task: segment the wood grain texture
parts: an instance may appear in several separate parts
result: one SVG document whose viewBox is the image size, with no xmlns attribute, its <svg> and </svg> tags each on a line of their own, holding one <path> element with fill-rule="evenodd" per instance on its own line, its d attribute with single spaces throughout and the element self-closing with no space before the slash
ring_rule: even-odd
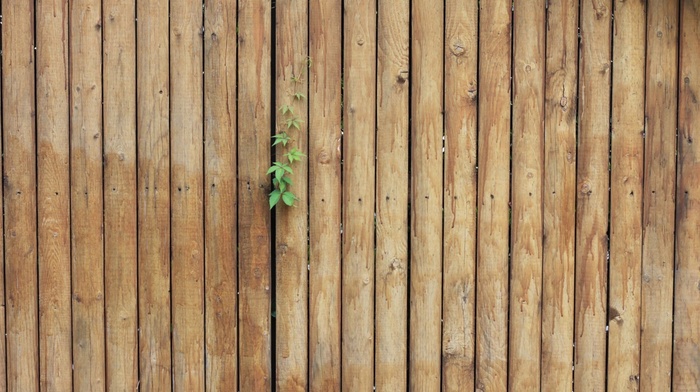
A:
<svg viewBox="0 0 700 392">
<path fill-rule="evenodd" d="M 270 107 L 271 97 L 271 43 L 272 39 L 271 20 L 271 0 L 240 0 L 238 6 L 238 57 L 238 198 L 239 202 L 238 225 L 239 267 L 239 389 L 249 391 L 270 390 L 273 381 L 271 377 L 271 297 L 270 293 L 271 277 L 271 242 L 270 238 L 271 222 L 268 199 L 271 188 L 270 179 L 265 174 L 270 165 L 271 119 L 274 108 Z"/>
<path fill-rule="evenodd" d="M 276 351 L 277 389 L 287 391 L 306 391 L 308 384 L 308 270 L 310 266 L 308 255 L 308 160 L 302 157 L 301 161 L 291 163 L 294 184 L 289 189 L 298 199 L 291 209 L 281 201 L 276 209 Z M 284 154 L 294 148 L 306 153 L 308 149 L 308 103 L 306 98 L 308 93 L 308 0 L 279 0 L 275 3 L 276 21 L 276 82 L 275 86 L 276 102 L 276 133 L 286 132 L 294 140 L 289 145 L 277 145 L 275 161 L 288 162 Z M 301 118 L 300 129 L 287 126 L 286 120 L 295 117 Z M 278 108 L 283 105 L 293 106 L 294 114 L 284 115 Z M 294 97 L 299 93 L 303 94 L 303 98 Z"/>
<path fill-rule="evenodd" d="M 170 169 L 171 229 L 171 272 L 172 276 L 171 293 L 173 384 L 174 391 L 204 391 L 204 260 L 203 163 L 203 24 L 202 3 L 185 0 L 171 0 L 170 5 L 170 143 L 171 165 Z"/>
<path fill-rule="evenodd" d="M 205 284 L 206 390 L 214 391 L 227 389 L 238 390 L 238 359 L 237 352 L 238 336 L 237 313 L 238 306 L 237 285 L 237 197 L 236 168 L 237 154 L 236 55 L 237 43 L 236 30 L 237 8 L 235 0 L 206 0 L 204 20 L 204 127 L 205 135 L 204 154 L 205 252 Z"/>
<path fill-rule="evenodd" d="M 542 352 L 541 374 L 547 375 L 541 379 L 542 391 L 560 391 L 571 387 L 573 358 L 572 342 L 574 335 L 574 265 L 576 178 L 576 157 L 577 77 L 579 2 L 575 0 L 549 2 L 547 9 L 545 105 L 545 135 L 544 139 L 545 157 L 543 232 Z"/>
<path fill-rule="evenodd" d="M 171 330 L 170 307 L 170 171 L 169 130 L 170 117 L 169 106 L 169 62 L 168 1 L 163 1 L 137 2 L 137 95 L 138 219 L 139 376 L 141 389 L 152 391 L 170 391 L 172 387 L 170 334 Z"/>
<path fill-rule="evenodd" d="M 71 140 L 71 198 L 72 290 L 74 391 L 93 391 L 105 389 L 104 270 L 103 238 L 102 139 L 102 59 L 100 54 L 102 49 L 102 27 L 101 2 L 94 0 L 79 0 L 71 3 L 70 32 Z"/>
<path fill-rule="evenodd" d="M 475 384 L 477 391 L 505 391 L 507 386 L 509 254 L 508 234 L 509 224 L 509 191 L 510 187 L 509 168 L 510 143 L 511 11 L 511 2 L 505 0 L 480 2 L 479 27 L 479 59 L 478 168 L 477 280 L 476 317 L 476 367 Z"/>
<path fill-rule="evenodd" d="M 136 146 L 136 31 L 133 19 L 135 15 L 135 1 L 111 1 L 104 1 L 103 79 L 104 87 L 104 179 L 105 287 L 106 353 L 106 385 L 108 390 L 136 390 L 138 383 L 138 354 L 137 253 Z"/>
<path fill-rule="evenodd" d="M 607 303 L 607 278 L 609 191 L 609 169 L 608 165 L 609 147 L 611 69 L 611 2 L 607 0 L 595 0 L 581 4 L 579 91 L 576 227 L 576 275 L 575 356 L 574 385 L 583 385 L 591 391 L 601 391 L 605 389 Z"/>
<path fill-rule="evenodd" d="M 517 2 L 514 10 L 513 63 L 512 176 L 512 197 L 511 250 L 509 364 L 509 388 L 516 390 L 539 390 L 541 385 L 540 375 L 541 331 L 541 294 L 542 288 L 544 140 L 545 38 L 545 6 L 540 0 Z"/>
<path fill-rule="evenodd" d="M 644 111 L 645 45 L 646 21 L 645 4 L 641 2 L 616 1 L 613 36 L 612 112 L 610 240 L 608 334 L 608 390 L 638 390 L 639 380 L 640 328 L 642 233 L 642 193 L 644 150 Z"/>
<path fill-rule="evenodd" d="M 344 90 L 343 107 L 344 111 L 343 162 L 343 223 L 342 244 L 343 248 L 342 277 L 342 382 L 344 390 L 372 390 L 374 383 L 374 303 L 375 194 L 376 64 L 376 0 L 345 0 L 344 28 Z"/>
<path fill-rule="evenodd" d="M 37 105 L 41 109 L 37 111 L 37 204 L 39 275 L 39 316 L 40 390 L 72 390 L 71 296 L 70 217 L 69 99 L 68 76 L 68 37 L 64 34 L 68 29 L 68 2 L 64 0 L 36 2 L 37 77 L 36 83 Z"/>
<path fill-rule="evenodd" d="M 342 201 L 341 184 L 341 103 L 342 5 L 341 1 L 309 0 L 309 52 L 314 64 L 309 70 L 309 148 L 308 152 L 309 176 L 309 306 L 309 390 L 314 392 L 341 391 L 341 342 L 340 338 L 341 320 L 341 205 Z"/>
<path fill-rule="evenodd" d="M 0 336 L 6 336 L 5 330 L 6 324 L 5 320 L 6 312 L 5 289 L 5 242 L 4 219 L 0 220 L 0 243 L 1 247 L 0 252 L 0 282 Z M 6 338 L 0 338 L 0 359 L 4 360 L 0 368 L 0 390 L 7 391 L 7 376 L 6 355 Z M 0 199 L 3 203 L 3 219 L 5 212 L 4 207 L 5 203 L 4 194 L 4 184 L 5 172 L 2 158 L 0 161 L 0 170 L 3 176 L 3 185 L 0 189 Z M 0 150 L 4 154 L 3 144 L 4 134 L 3 122 L 0 118 Z M 2 98 L 3 92 L 0 87 L 0 99 Z"/>
<path fill-rule="evenodd" d="M 412 7 L 412 60 L 411 67 L 415 82 L 411 86 L 412 123 L 411 142 L 411 237 L 410 241 L 411 255 L 410 295 L 409 362 L 409 382 L 411 390 L 436 391 L 440 389 L 442 286 L 442 238 L 443 138 L 443 49 L 444 5 L 434 2 L 413 2 Z"/>
<path fill-rule="evenodd" d="M 3 136 L 4 238 L 5 317 L 6 373 L 8 391 L 37 391 L 39 386 L 38 319 L 37 235 L 36 152 L 35 113 L 34 2 L 4 1 L 2 5 L 3 24 L 2 33 L 3 54 L 2 59 Z"/>
<path fill-rule="evenodd" d="M 673 380 L 673 388 L 678 391 L 691 391 L 700 390 L 700 302 L 700 149 L 696 139 L 700 126 L 700 104 L 697 98 L 700 93 L 700 71 L 697 66 L 700 62 L 700 0 L 682 0 L 680 14 L 679 76 L 678 159 L 678 180 L 676 214 L 675 304 L 674 325 Z"/>
<path fill-rule="evenodd" d="M 642 285 L 641 335 L 641 375 L 640 386 L 642 391 L 670 390 L 671 386 L 672 351 L 674 256 L 674 243 L 675 221 L 674 217 L 676 181 L 675 174 L 676 152 L 677 101 L 678 87 L 677 83 L 678 59 L 678 1 L 650 0 L 648 4 L 647 23 L 646 104 L 644 186 Z"/>
<path fill-rule="evenodd" d="M 405 0 L 380 1 L 378 5 L 377 100 L 376 216 L 375 326 L 376 330 L 375 349 L 375 386 L 378 391 L 391 391 L 406 390 L 407 385 L 408 307 L 408 187 L 405 179 L 408 173 L 409 111 L 409 56 L 410 2 Z"/>
<path fill-rule="evenodd" d="M 478 2 L 471 0 L 466 2 L 452 1 L 445 2 L 445 134 L 443 250 L 443 289 L 442 382 L 442 391 L 474 390 L 476 248 L 477 164 L 477 77 L 478 55 Z"/>
</svg>

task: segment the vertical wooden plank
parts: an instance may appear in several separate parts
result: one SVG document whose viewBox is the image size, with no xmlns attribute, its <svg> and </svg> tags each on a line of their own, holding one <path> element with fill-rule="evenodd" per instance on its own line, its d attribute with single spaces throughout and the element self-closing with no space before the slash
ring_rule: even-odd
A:
<svg viewBox="0 0 700 392">
<path fill-rule="evenodd" d="M 479 83 L 478 184 L 477 266 L 476 377 L 475 381 L 477 390 L 488 391 L 505 391 L 507 386 L 508 319 L 508 272 L 509 246 L 508 242 L 510 171 L 509 161 L 510 147 L 511 9 L 511 1 L 499 1 L 480 2 L 479 33 Z"/>
<path fill-rule="evenodd" d="M 204 259 L 203 194 L 203 57 L 203 13 L 201 1 L 170 0 L 170 89 L 171 115 L 170 150 L 171 158 L 170 181 L 171 217 L 171 271 L 173 282 L 172 287 L 172 341 L 173 385 L 174 391 L 204 391 Z"/>
<path fill-rule="evenodd" d="M 342 326 L 342 381 L 344 390 L 369 390 L 373 389 L 374 357 L 374 235 L 375 169 L 376 59 L 376 0 L 345 0 L 344 5 L 344 80 L 343 199 Z"/>
<path fill-rule="evenodd" d="M 700 103 L 697 98 L 700 93 L 700 19 L 700 0 L 683 0 L 681 4 L 680 19 L 679 61 L 680 83 L 679 102 L 678 179 L 676 215 L 675 306 L 674 323 L 673 388 L 678 391 L 687 391 L 700 390 L 700 305 L 700 150 L 695 139 L 700 126 Z"/>
<path fill-rule="evenodd" d="M 677 1 L 650 0 L 648 4 L 647 24 L 646 105 L 643 234 L 641 336 L 641 375 L 640 386 L 643 391 L 669 390 L 671 386 L 673 309 L 674 240 L 675 222 L 674 216 L 675 200 L 676 124 L 677 118 L 678 5 Z"/>
<path fill-rule="evenodd" d="M 608 165 L 610 116 L 611 4 L 610 0 L 583 1 L 581 6 L 579 94 L 579 122 L 577 172 L 576 239 L 576 272 L 575 355 L 574 386 L 602 392 L 605 387 L 607 300 L 607 276 L 609 180 L 609 169 Z"/>
<path fill-rule="evenodd" d="M 543 257 L 542 330 L 542 373 L 541 387 L 543 391 L 555 391 L 570 390 L 572 383 L 572 371 L 573 357 L 572 342 L 574 335 L 574 268 L 576 164 L 577 74 L 579 4 L 578 0 L 565 0 L 547 3 L 545 122 L 545 164 L 543 221 L 544 225 Z"/>
<path fill-rule="evenodd" d="M 5 180 L 5 170 L 3 164 L 4 159 L 0 159 L 0 168 L 3 178 L 3 184 L 0 188 L 0 200 L 2 200 L 2 207 L 3 215 L 0 219 L 0 243 L 1 247 L 0 252 L 0 267 L 2 267 L 0 271 L 0 390 L 7 391 L 6 340 L 6 335 L 5 330 L 6 324 L 5 317 L 6 313 L 5 288 L 5 270 L 6 266 L 5 253 L 5 236 L 4 225 L 5 201 L 4 196 Z M 0 117 L 0 152 L 4 153 L 3 145 L 4 133 L 4 124 Z M 0 102 L 4 102 L 2 99 L 3 92 L 0 87 Z M 0 72 L 0 77 L 4 78 L 4 72 Z M 3 37 L 0 36 L 0 46 Z M 2 64 L 0 64 L 0 71 L 2 71 Z M 2 5 L 0 0 L 0 10 Z"/>
<path fill-rule="evenodd" d="M 204 188 L 205 216 L 205 284 L 206 390 L 215 391 L 229 389 L 238 391 L 237 344 L 237 237 L 236 156 L 237 152 L 236 103 L 236 18 L 237 6 L 235 1 L 223 0 L 205 0 L 204 68 L 205 170 Z"/>
<path fill-rule="evenodd" d="M 137 89 L 138 223 L 139 375 L 142 390 L 171 391 L 171 362 L 170 335 L 171 331 L 170 308 L 170 205 L 169 100 L 169 87 L 168 0 L 137 2 Z"/>
<path fill-rule="evenodd" d="M 410 338 L 409 382 L 412 391 L 436 391 L 440 389 L 441 357 L 442 244 L 443 130 L 443 62 L 444 16 L 442 4 L 418 1 L 412 4 L 412 62 L 411 66 L 415 81 L 412 85 L 412 93 L 411 188 L 411 248 Z"/>
<path fill-rule="evenodd" d="M 105 389 L 104 274 L 102 216 L 103 212 L 102 171 L 102 76 L 101 68 L 102 32 L 101 0 L 78 0 L 71 3 L 70 28 L 71 144 L 71 221 L 73 313 L 73 334 L 74 389 L 78 391 L 92 391 Z"/>
<path fill-rule="evenodd" d="M 407 300 L 408 290 L 407 270 L 408 266 L 408 224 L 407 220 L 408 188 L 406 181 L 408 168 L 409 114 L 409 56 L 410 2 L 406 0 L 393 0 L 378 2 L 377 101 L 376 221 L 375 325 L 376 329 L 375 350 L 375 386 L 378 391 L 393 391 L 406 390 L 407 384 L 408 306 Z"/>
<path fill-rule="evenodd" d="M 139 378 L 138 371 L 137 245 L 136 140 L 136 33 L 134 20 L 136 3 L 132 1 L 105 0 L 103 4 L 104 10 L 103 72 L 104 94 L 104 184 L 105 276 L 106 361 L 107 390 L 136 390 Z"/>
<path fill-rule="evenodd" d="M 309 297 L 309 390 L 314 392 L 341 391 L 340 371 L 341 287 L 341 179 L 341 105 L 342 1 L 310 0 L 309 9 L 309 52 L 314 65 L 309 69 L 309 168 Z"/>
<path fill-rule="evenodd" d="M 270 182 L 266 172 L 270 164 L 270 136 L 272 110 L 270 106 L 271 60 L 271 0 L 239 0 L 238 28 L 239 55 L 238 70 L 238 127 L 238 166 L 239 212 L 238 216 L 239 238 L 239 352 L 240 390 L 271 390 L 271 362 L 270 319 L 271 315 L 270 276 L 270 216 L 268 198 Z"/>
<path fill-rule="evenodd" d="M 2 33 L 3 54 L 2 58 L 3 116 L 3 166 L 5 247 L 6 345 L 7 390 L 36 391 L 39 385 L 39 364 L 37 287 L 37 225 L 35 120 L 34 3 L 25 1 L 2 1 L 3 24 Z"/>
<path fill-rule="evenodd" d="M 611 184 L 609 301 L 608 320 L 608 390 L 622 391 L 639 389 L 641 259 L 642 255 L 642 184 L 644 153 L 644 88 L 646 15 L 644 2 L 631 2 L 615 0 L 613 42 L 612 107 Z"/>
<path fill-rule="evenodd" d="M 298 199 L 291 209 L 281 201 L 276 209 L 276 342 L 277 389 L 287 391 L 306 391 L 308 383 L 308 307 L 308 270 L 310 266 L 308 256 L 308 190 L 307 186 L 308 160 L 303 158 L 290 164 L 294 173 L 290 175 L 294 183 L 288 188 Z M 306 154 L 308 143 L 307 113 L 308 75 L 308 2 L 304 0 L 277 0 L 275 4 L 276 20 L 276 80 L 275 89 L 277 109 L 284 105 L 293 108 L 293 113 L 286 114 L 276 109 L 276 134 L 287 133 L 292 140 L 286 147 L 280 143 L 277 147 L 275 161 L 288 162 L 284 154 L 295 148 Z M 287 120 L 299 118 L 299 129 L 287 125 Z"/>
<path fill-rule="evenodd" d="M 514 7 L 513 68 L 512 174 L 511 272 L 509 358 L 509 388 L 515 390 L 540 390 L 541 315 L 543 211 L 544 129 L 545 28 L 545 10 L 543 2 L 536 0 L 518 2 Z"/>
<path fill-rule="evenodd" d="M 476 152 L 477 142 L 477 80 L 478 50 L 478 1 L 471 0 L 466 2 L 450 0 L 445 5 L 445 117 L 445 164 L 444 177 L 443 302 L 442 373 L 443 391 L 474 390 L 476 246 L 477 160 Z"/>
<path fill-rule="evenodd" d="M 39 314 L 40 390 L 72 390 L 72 384 L 70 237 L 69 104 L 68 75 L 68 37 L 63 34 L 68 28 L 68 2 L 64 0 L 37 2 L 37 45 L 37 157 L 37 187 L 39 271 Z"/>
</svg>

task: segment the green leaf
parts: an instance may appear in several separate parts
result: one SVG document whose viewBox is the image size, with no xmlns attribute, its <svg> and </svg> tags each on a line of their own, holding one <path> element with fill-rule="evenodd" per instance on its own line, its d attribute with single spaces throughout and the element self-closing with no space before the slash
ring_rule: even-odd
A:
<svg viewBox="0 0 700 392">
<path fill-rule="evenodd" d="M 284 181 L 280 181 L 278 187 L 280 191 L 284 193 L 286 190 L 287 189 L 287 185 Z"/>
<path fill-rule="evenodd" d="M 273 139 L 275 139 L 274 144 L 273 142 L 272 146 L 278 145 L 276 144 L 282 143 L 285 147 L 290 139 L 287 133 L 286 132 L 282 132 L 273 136 Z"/>
<path fill-rule="evenodd" d="M 282 194 L 282 196 L 283 202 L 288 206 L 293 206 L 293 205 L 296 199 L 297 200 L 296 196 L 292 193 L 288 191 L 287 191 Z"/>
<path fill-rule="evenodd" d="M 275 171 L 275 178 L 279 181 L 280 181 L 284 174 L 284 170 L 279 168 Z"/>
<path fill-rule="evenodd" d="M 287 104 L 283 105 L 279 108 L 279 109 L 282 114 L 282 115 L 286 115 L 288 113 L 294 115 L 293 107 L 290 105 L 285 105 Z"/>
<path fill-rule="evenodd" d="M 270 175 L 271 174 L 277 170 L 277 166 L 275 165 L 274 165 L 270 167 L 267 172 L 266 175 Z"/>
<path fill-rule="evenodd" d="M 306 98 L 304 94 L 300 92 L 298 92 L 294 94 L 294 98 L 297 100 L 301 100 L 305 98 Z"/>
<path fill-rule="evenodd" d="M 291 177 L 287 176 L 283 176 L 281 180 L 281 182 L 285 183 L 289 185 L 293 185 Z"/>
<path fill-rule="evenodd" d="M 271 209 L 278 203 L 282 194 L 279 190 L 274 190 L 274 191 L 270 193 L 269 204 Z"/>
</svg>

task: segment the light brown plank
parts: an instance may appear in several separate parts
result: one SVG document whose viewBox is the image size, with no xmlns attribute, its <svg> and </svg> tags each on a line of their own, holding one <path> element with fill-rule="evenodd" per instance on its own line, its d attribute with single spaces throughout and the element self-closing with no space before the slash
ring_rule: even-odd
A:
<svg viewBox="0 0 700 392">
<path fill-rule="evenodd" d="M 542 335 L 542 354 L 541 374 L 546 375 L 541 381 L 542 391 L 559 391 L 571 389 L 572 380 L 574 321 L 574 251 L 575 229 L 577 81 L 578 36 L 579 2 L 575 0 L 549 2 L 547 9 L 546 54 L 545 131 L 545 164 L 543 221 L 544 225 L 543 254 Z"/>
<path fill-rule="evenodd" d="M 540 390 L 540 381 L 542 261 L 543 253 L 543 220 L 544 120 L 545 42 L 545 4 L 539 0 L 519 1 L 514 7 L 513 68 L 512 170 L 511 274 L 509 348 L 509 388 L 515 390 Z"/>
<path fill-rule="evenodd" d="M 442 113 L 443 73 L 444 4 L 417 1 L 412 4 L 412 61 L 411 66 L 415 82 L 411 87 L 412 122 L 411 143 L 411 255 L 409 353 L 409 382 L 411 390 L 422 391 L 436 391 L 440 389 L 441 358 L 442 242 L 442 232 L 443 178 L 442 174 L 443 160 L 443 118 Z"/>
<path fill-rule="evenodd" d="M 294 182 L 289 189 L 298 199 L 291 209 L 281 201 L 276 209 L 276 330 L 276 386 L 279 391 L 306 391 L 308 384 L 308 286 L 308 270 L 310 266 L 308 256 L 308 190 L 307 186 L 308 172 L 308 160 L 304 158 L 291 164 L 294 173 L 290 176 Z M 283 114 L 280 110 L 276 110 L 276 133 L 286 132 L 293 140 L 286 146 L 277 145 L 275 161 L 289 162 L 283 154 L 295 148 L 306 154 L 308 147 L 308 130 L 307 126 L 308 106 L 308 2 L 304 0 L 278 0 L 275 5 L 276 19 L 276 79 L 275 90 L 277 106 L 286 105 L 293 107 L 294 113 Z M 300 120 L 299 129 L 288 127 L 286 121 L 295 117 Z M 294 94 L 304 94 L 297 98 Z"/>
<path fill-rule="evenodd" d="M 679 391 L 691 391 L 700 390 L 700 319 L 700 231 L 700 151 L 697 136 L 700 125 L 700 104 L 697 97 L 700 93 L 700 29 L 700 0 L 682 0 L 680 14 L 679 66 L 680 78 L 678 132 L 678 179 L 676 217 L 675 304 L 674 324 L 673 389 Z"/>
<path fill-rule="evenodd" d="M 677 84 L 678 58 L 678 2 L 674 0 L 649 0 L 648 5 L 647 21 L 646 106 L 643 232 L 641 335 L 641 375 L 640 386 L 642 391 L 669 390 L 671 386 L 673 309 L 674 241 L 675 221 L 674 217 L 676 181 L 675 175 L 677 110 L 678 88 Z"/>
<path fill-rule="evenodd" d="M 508 319 L 508 272 L 509 246 L 508 241 L 510 180 L 509 175 L 511 45 L 511 2 L 505 0 L 480 2 L 479 29 L 479 61 L 478 166 L 477 282 L 476 325 L 476 369 L 475 382 L 477 390 L 492 391 L 504 391 L 507 386 Z"/>
<path fill-rule="evenodd" d="M 474 390 L 475 316 L 477 160 L 476 152 L 477 142 L 477 76 L 478 54 L 478 1 L 471 0 L 466 2 L 450 0 L 445 5 L 445 135 L 444 206 L 443 304 L 442 375 L 443 391 Z"/>
<path fill-rule="evenodd" d="M 168 1 L 137 2 L 137 104 L 138 208 L 139 364 L 140 387 L 144 390 L 155 391 L 171 391 L 171 356 L 170 335 L 171 331 L 170 310 L 170 194 L 169 112 Z"/>
<path fill-rule="evenodd" d="M 237 347 L 237 300 L 237 205 L 236 162 L 237 158 L 236 97 L 236 2 L 228 0 L 205 0 L 204 62 L 205 174 L 204 185 L 205 219 L 205 287 L 206 385 L 206 390 L 214 391 L 227 389 L 238 390 Z"/>
<path fill-rule="evenodd" d="M 102 225 L 103 204 L 102 173 L 102 86 L 101 59 L 102 39 L 101 2 L 94 0 L 78 0 L 71 3 L 70 30 L 71 141 L 71 199 L 72 291 L 74 390 L 79 391 L 92 391 L 105 389 L 104 274 L 103 236 Z"/>
<path fill-rule="evenodd" d="M 339 391 L 341 386 L 340 373 L 341 360 L 340 349 L 341 296 L 340 292 L 341 266 L 340 256 L 341 242 L 340 230 L 341 226 L 341 105 L 342 1 L 310 0 L 309 9 L 309 51 L 313 64 L 309 71 L 309 151 L 309 265 L 309 390 L 314 392 Z"/>
<path fill-rule="evenodd" d="M 6 336 L 5 331 L 5 317 L 6 313 L 5 288 L 5 242 L 4 219 L 0 219 L 0 242 L 1 247 L 0 252 L 0 267 L 3 267 L 0 271 L 0 337 Z M 0 358 L 3 358 L 0 368 L 0 390 L 7 391 L 7 375 L 6 371 L 7 367 L 5 364 L 6 358 L 6 338 L 0 338 Z M 5 173 L 2 160 L 0 158 L 0 170 L 3 176 L 3 185 L 0 189 L 0 199 L 3 203 L 3 215 L 4 213 L 4 183 Z M 4 133 L 2 133 L 4 129 L 2 120 L 0 118 L 0 149 L 4 154 L 3 145 Z M 3 93 L 0 90 L 0 100 Z"/>
<path fill-rule="evenodd" d="M 375 321 L 376 334 L 375 347 L 375 386 L 378 391 L 391 391 L 406 390 L 407 385 L 408 305 L 407 299 L 408 291 L 408 224 L 407 220 L 408 188 L 406 181 L 408 168 L 409 116 L 409 56 L 410 2 L 405 0 L 379 1 L 378 7 L 377 100 L 376 224 Z"/>
<path fill-rule="evenodd" d="M 204 391 L 204 258 L 203 195 L 203 73 L 202 3 L 188 0 L 170 0 L 170 100 L 171 112 L 170 123 L 171 229 L 172 319 L 172 339 L 173 391 Z"/>
<path fill-rule="evenodd" d="M 239 238 L 239 369 L 240 391 L 271 390 L 271 302 L 270 217 L 268 195 L 271 186 L 269 177 L 265 174 L 270 164 L 270 140 L 271 118 L 274 108 L 270 107 L 270 85 L 272 77 L 270 67 L 271 45 L 271 2 L 267 0 L 240 0 L 238 7 L 238 59 L 238 126 L 238 168 L 239 212 L 238 216 Z"/>
<path fill-rule="evenodd" d="M 613 29 L 612 122 L 611 190 L 609 287 L 610 291 L 608 317 L 608 390 L 622 391 L 627 390 L 638 390 L 639 384 L 641 259 L 642 221 L 642 191 L 644 148 L 644 87 L 646 15 L 644 2 L 630 2 L 617 0 L 615 4 L 615 13 Z"/>
<path fill-rule="evenodd" d="M 375 178 L 376 48 L 376 0 L 345 0 L 344 5 L 344 88 L 343 107 L 344 111 L 343 164 L 343 197 L 342 328 L 342 378 L 343 390 L 371 390 L 373 386 L 374 366 L 374 230 Z"/>
<path fill-rule="evenodd" d="M 37 148 L 38 182 L 37 187 L 39 271 L 39 316 L 40 390 L 72 390 L 71 302 L 70 213 L 69 118 L 68 61 L 68 37 L 62 33 L 68 29 L 68 2 L 64 0 L 37 2 L 36 16 L 37 76 Z"/>
<path fill-rule="evenodd" d="M 107 361 L 106 366 L 107 390 L 136 390 L 139 378 L 138 371 L 137 243 L 136 140 L 136 57 L 135 1 L 123 1 L 107 0 L 103 2 L 104 12 L 103 70 L 104 96 L 104 178 L 105 284 L 106 350 Z"/>
<path fill-rule="evenodd" d="M 605 387 L 607 304 L 607 264 L 608 240 L 607 236 L 609 204 L 609 169 L 608 165 L 610 113 L 611 9 L 612 5 L 609 0 L 598 0 L 590 2 L 583 2 L 581 8 L 580 45 L 578 141 L 577 174 L 576 233 L 576 269 L 575 358 L 574 387 L 601 392 Z"/>
<path fill-rule="evenodd" d="M 34 3 L 24 1 L 2 1 L 3 23 L 2 27 L 3 115 L 3 167 L 5 246 L 5 292 L 6 306 L 5 333 L 6 353 L 7 391 L 38 391 L 39 381 L 38 308 L 37 304 L 38 286 L 37 267 L 37 233 L 36 210 L 37 204 L 36 185 L 35 106 Z"/>
</svg>

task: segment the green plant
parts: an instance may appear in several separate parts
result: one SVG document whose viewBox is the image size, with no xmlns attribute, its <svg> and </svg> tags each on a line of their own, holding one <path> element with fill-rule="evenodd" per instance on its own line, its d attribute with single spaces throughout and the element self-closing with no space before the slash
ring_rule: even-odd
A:
<svg viewBox="0 0 700 392">
<path fill-rule="evenodd" d="M 302 151 L 290 144 L 295 140 L 289 134 L 295 130 L 299 131 L 303 122 L 301 118 L 295 114 L 293 103 L 282 104 L 278 109 L 282 117 L 281 122 L 286 128 L 273 136 L 272 147 L 276 146 L 280 144 L 284 147 L 291 147 L 282 155 L 287 161 L 275 161 L 271 167 L 267 170 L 267 175 L 272 175 L 273 190 L 269 195 L 269 205 L 271 210 L 278 204 L 280 200 L 287 206 L 294 206 L 295 202 L 299 200 L 297 196 L 292 192 L 291 188 L 293 184 L 292 177 L 293 173 L 292 165 L 306 156 Z M 302 92 L 295 92 L 290 95 L 290 101 L 300 101 L 307 98 Z M 292 85 L 303 81 L 303 76 L 300 74 L 291 76 Z M 310 59 L 306 59 L 306 66 L 310 67 Z"/>
</svg>

